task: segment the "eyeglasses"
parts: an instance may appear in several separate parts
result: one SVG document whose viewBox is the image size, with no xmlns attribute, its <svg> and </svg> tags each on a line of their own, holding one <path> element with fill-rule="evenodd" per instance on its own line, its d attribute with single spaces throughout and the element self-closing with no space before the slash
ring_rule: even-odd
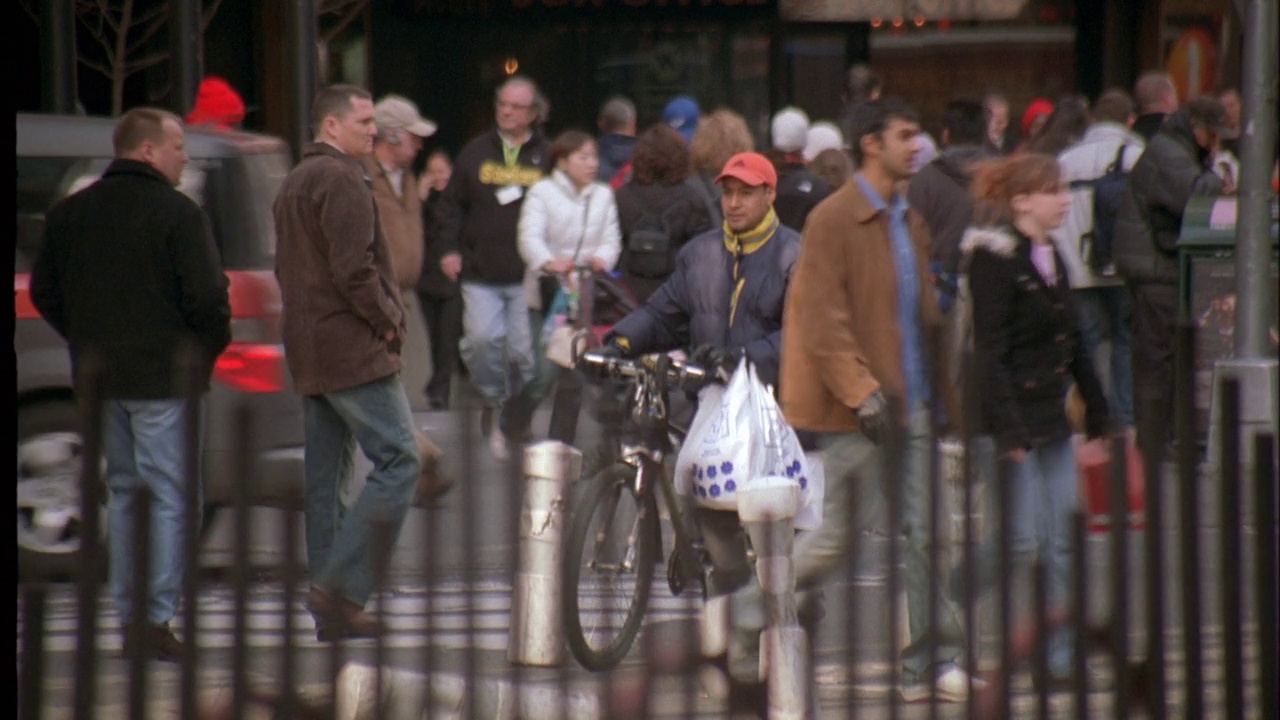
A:
<svg viewBox="0 0 1280 720">
<path fill-rule="evenodd" d="M 530 104 L 522 104 L 512 103 L 500 100 L 495 101 L 495 105 L 498 110 L 511 109 L 511 110 L 524 111 L 531 109 L 534 105 Z"/>
</svg>

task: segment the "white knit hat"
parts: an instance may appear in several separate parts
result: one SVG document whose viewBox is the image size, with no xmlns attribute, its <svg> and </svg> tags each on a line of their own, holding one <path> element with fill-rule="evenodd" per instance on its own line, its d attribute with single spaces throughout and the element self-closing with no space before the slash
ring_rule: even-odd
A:
<svg viewBox="0 0 1280 720">
<path fill-rule="evenodd" d="M 806 161 L 811 161 L 819 154 L 828 149 L 840 149 L 844 147 L 844 142 L 841 131 L 831 122 L 815 122 L 809 129 L 807 141 L 804 147 L 803 154 Z"/>
<path fill-rule="evenodd" d="M 789 153 L 801 151 L 805 146 L 808 138 L 809 128 L 809 119 L 803 111 L 794 107 L 787 107 L 775 114 L 771 122 L 772 142 L 774 149 Z"/>
</svg>

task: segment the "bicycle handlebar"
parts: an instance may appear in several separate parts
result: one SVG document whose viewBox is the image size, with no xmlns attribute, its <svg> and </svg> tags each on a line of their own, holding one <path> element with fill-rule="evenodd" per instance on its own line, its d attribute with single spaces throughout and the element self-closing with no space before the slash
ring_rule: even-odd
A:
<svg viewBox="0 0 1280 720">
<path fill-rule="evenodd" d="M 703 367 L 673 358 L 665 354 L 649 354 L 634 358 L 623 358 L 605 355 L 597 351 L 586 351 L 579 356 L 578 363 L 590 368 L 594 368 L 599 374 L 607 377 L 636 379 L 655 378 L 664 375 L 666 380 L 678 384 L 704 384 L 717 379 Z"/>
</svg>

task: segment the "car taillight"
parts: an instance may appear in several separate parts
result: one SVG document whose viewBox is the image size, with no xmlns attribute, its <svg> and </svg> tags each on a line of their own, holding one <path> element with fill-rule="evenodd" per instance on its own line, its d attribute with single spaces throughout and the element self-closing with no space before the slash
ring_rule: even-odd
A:
<svg viewBox="0 0 1280 720">
<path fill-rule="evenodd" d="M 232 342 L 216 360 L 213 373 L 214 379 L 240 392 L 255 393 L 271 393 L 284 391 L 285 382 L 285 362 L 283 348 L 278 345 L 269 345 Z"/>
</svg>

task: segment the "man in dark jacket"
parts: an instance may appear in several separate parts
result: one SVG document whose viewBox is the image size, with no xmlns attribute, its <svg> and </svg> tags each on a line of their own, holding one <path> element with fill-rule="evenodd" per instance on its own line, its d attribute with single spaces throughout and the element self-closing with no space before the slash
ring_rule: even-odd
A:
<svg viewBox="0 0 1280 720">
<path fill-rule="evenodd" d="M 772 149 L 769 154 L 779 174 L 775 209 L 783 226 L 802 232 L 805 220 L 812 209 L 831 193 L 829 186 L 807 167 L 803 153 L 807 142 L 809 130 L 809 120 L 806 114 L 797 108 L 787 107 L 775 114 L 771 122 Z"/>
<path fill-rule="evenodd" d="M 360 160 L 372 152 L 374 108 L 368 91 L 346 84 L 321 89 L 314 100 L 311 119 L 318 135 L 281 186 L 273 208 L 277 238 L 276 272 L 283 298 L 283 340 L 294 385 L 303 398 L 305 433 L 305 498 L 307 547 L 311 587 L 307 599 L 321 641 L 378 635 L 382 624 L 363 610 L 373 589 L 374 565 L 389 558 L 373 557 L 374 523 L 388 522 L 395 543 L 421 466 L 409 402 L 400 378 L 405 315 L 388 245 L 380 226 L 369 178 Z M 354 504 L 344 509 L 341 492 L 350 484 L 356 441 L 374 467 Z"/>
<path fill-rule="evenodd" d="M 676 270 L 650 297 L 647 303 L 615 324 L 606 341 L 627 356 L 693 346 L 699 356 L 732 368 L 742 353 L 755 364 L 762 383 L 777 385 L 781 338 L 782 309 L 792 268 L 799 254 L 800 234 L 780 224 L 771 204 L 776 196 L 777 175 L 771 163 L 759 153 L 742 153 L 731 157 L 716 182 L 722 186 L 721 202 L 727 228 L 711 230 L 690 240 L 678 253 Z"/>
<path fill-rule="evenodd" d="M 961 255 L 958 246 L 973 216 L 973 201 L 969 192 L 970 170 L 976 161 L 994 157 L 984 146 L 986 119 L 983 107 L 973 101 L 953 100 L 944 109 L 942 139 L 944 151 L 938 158 L 923 167 L 910 181 L 907 192 L 908 205 L 923 216 L 933 241 L 930 267 L 938 293 L 940 306 L 944 313 L 948 311 L 955 295 Z"/>
<path fill-rule="evenodd" d="M 607 101 L 601 108 L 598 119 L 598 126 L 601 133 L 598 140 L 599 160 L 598 179 L 612 186 L 615 190 L 629 180 L 631 158 L 636 142 L 636 110 L 634 104 L 624 96 L 615 96 Z"/>
<path fill-rule="evenodd" d="M 543 177 L 549 158 L 549 147 L 535 126 L 541 119 L 540 109 L 546 105 L 532 80 L 518 76 L 505 81 L 495 96 L 495 128 L 471 140 L 459 153 L 453 174 L 436 210 L 435 238 L 442 248 L 441 268 L 448 280 L 460 280 L 463 303 L 463 339 L 460 346 L 461 357 L 484 404 L 482 423 L 495 456 L 504 459 L 509 451 L 501 429 L 493 425 L 494 414 L 512 393 L 508 385 L 508 363 L 517 366 L 522 384 L 533 382 L 535 369 L 531 330 L 522 284 L 525 268 L 517 248 L 517 224 L 527 189 Z"/>
<path fill-rule="evenodd" d="M 1178 310 L 1178 274 L 1176 246 L 1186 205 L 1192 196 L 1221 194 L 1223 186 L 1208 164 L 1226 122 L 1225 113 L 1216 98 L 1195 98 L 1167 118 L 1132 169 L 1116 226 L 1113 255 L 1118 272 L 1124 277 L 1132 295 L 1134 415 L 1140 446 L 1149 452 L 1162 453 L 1168 441 L 1173 413 L 1173 373 L 1174 333 Z"/>
<path fill-rule="evenodd" d="M 111 588 L 123 626 L 139 621 L 146 629 L 125 639 L 125 653 L 178 661 L 185 648 L 167 627 L 178 607 L 184 572 L 185 517 L 186 484 L 200 479 L 186 477 L 184 389 L 175 379 L 176 362 L 185 344 L 191 351 L 202 390 L 207 390 L 213 362 L 231 340 L 228 281 L 222 270 L 207 218 L 195 202 L 176 189 L 188 160 L 181 118 L 161 110 L 141 108 L 127 112 L 115 126 L 115 158 L 98 182 L 60 202 L 48 214 L 43 243 L 31 280 L 31 298 L 45 320 L 68 342 L 78 392 L 84 393 L 86 381 L 97 380 L 103 403 L 103 442 L 108 490 Z M 152 546 L 145 608 L 132 608 L 138 492 L 152 492 L 151 531 Z M 96 379 L 80 375 L 93 360 L 101 372 Z"/>
<path fill-rule="evenodd" d="M 1176 89 L 1168 73 L 1163 71 L 1150 71 L 1143 74 L 1135 84 L 1134 92 L 1135 100 L 1138 106 L 1138 115 L 1132 126 L 1132 130 L 1148 142 L 1154 137 L 1167 116 L 1178 108 Z"/>
</svg>

